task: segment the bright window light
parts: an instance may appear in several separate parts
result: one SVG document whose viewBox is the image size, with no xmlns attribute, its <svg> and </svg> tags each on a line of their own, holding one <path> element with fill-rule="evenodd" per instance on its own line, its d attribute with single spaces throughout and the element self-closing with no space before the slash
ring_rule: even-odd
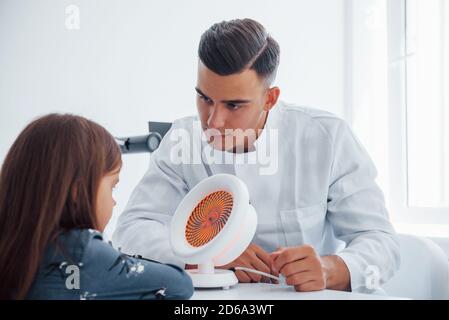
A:
<svg viewBox="0 0 449 320">
<path fill-rule="evenodd" d="M 449 63 L 449 0 L 406 0 L 406 45 L 407 51 L 406 72 L 407 156 L 408 202 L 409 207 L 441 207 L 449 205 Z"/>
</svg>

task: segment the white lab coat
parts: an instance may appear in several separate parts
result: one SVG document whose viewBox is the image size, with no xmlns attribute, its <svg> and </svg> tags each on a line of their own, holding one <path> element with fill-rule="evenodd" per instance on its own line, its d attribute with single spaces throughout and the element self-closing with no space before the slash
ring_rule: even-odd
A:
<svg viewBox="0 0 449 320">
<path fill-rule="evenodd" d="M 314 109 L 300 107 L 280 102 L 270 111 L 263 132 L 256 142 L 256 151 L 245 154 L 234 154 L 226 152 L 216 152 L 212 158 L 216 162 L 224 154 L 234 160 L 233 164 L 209 164 L 213 173 L 233 173 L 247 184 L 251 203 L 256 208 L 258 224 L 253 242 L 270 252 L 281 246 L 298 246 L 304 244 L 311 244 L 320 255 L 338 254 L 349 268 L 352 290 L 362 292 L 371 292 L 366 286 L 367 276 L 379 276 L 380 285 L 393 276 L 400 263 L 398 238 L 389 220 L 382 193 L 375 182 L 376 170 L 370 158 L 346 122 L 329 113 Z M 171 130 L 164 138 L 158 150 L 151 155 L 149 169 L 132 194 L 125 210 L 119 219 L 112 243 L 126 253 L 135 254 L 158 261 L 184 266 L 183 262 L 175 257 L 170 246 L 168 230 L 171 218 L 181 200 L 190 189 L 208 175 L 203 164 L 174 163 L 173 149 L 179 146 L 179 140 L 174 140 L 171 133 L 181 129 L 195 137 L 202 135 L 197 117 L 187 117 L 174 122 Z M 255 157 L 258 146 L 267 141 L 277 129 L 279 142 L 269 157 L 277 170 L 268 170 L 262 175 L 261 167 L 268 168 L 265 162 L 238 161 L 246 157 Z M 193 149 L 192 154 L 199 153 L 200 139 L 193 138 L 187 142 Z"/>
</svg>

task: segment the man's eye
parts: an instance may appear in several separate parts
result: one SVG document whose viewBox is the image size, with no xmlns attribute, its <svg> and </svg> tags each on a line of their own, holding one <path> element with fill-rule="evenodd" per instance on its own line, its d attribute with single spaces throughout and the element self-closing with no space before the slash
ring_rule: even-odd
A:
<svg viewBox="0 0 449 320">
<path fill-rule="evenodd" d="M 208 104 L 211 104 L 212 102 L 212 100 L 208 98 L 201 95 L 198 95 L 200 98 L 202 100 Z"/>
<path fill-rule="evenodd" d="M 236 104 L 230 103 L 228 103 L 227 106 L 228 109 L 232 110 L 236 110 L 240 108 L 241 106 Z"/>
</svg>

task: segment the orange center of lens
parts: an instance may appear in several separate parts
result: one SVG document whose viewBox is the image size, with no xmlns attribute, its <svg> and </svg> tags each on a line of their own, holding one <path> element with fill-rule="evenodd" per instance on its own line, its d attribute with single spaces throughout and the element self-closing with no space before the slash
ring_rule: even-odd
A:
<svg viewBox="0 0 449 320">
<path fill-rule="evenodd" d="M 231 213 L 233 205 L 233 197 L 229 192 L 223 191 L 218 191 L 210 194 L 203 198 L 197 206 L 193 210 L 187 222 L 187 225 L 185 233 L 186 238 L 189 244 L 195 247 L 199 247 L 204 245 L 213 239 L 222 229 L 226 223 Z"/>
</svg>

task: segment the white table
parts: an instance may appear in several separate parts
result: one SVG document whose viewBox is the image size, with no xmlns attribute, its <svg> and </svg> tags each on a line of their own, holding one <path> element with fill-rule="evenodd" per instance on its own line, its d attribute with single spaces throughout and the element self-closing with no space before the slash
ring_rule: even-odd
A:
<svg viewBox="0 0 449 320">
<path fill-rule="evenodd" d="M 196 289 L 191 299 L 194 300 L 308 300 L 312 299 L 323 300 L 382 300 L 405 299 L 403 298 L 393 297 L 370 294 L 365 294 L 330 290 L 326 290 L 311 292 L 296 292 L 292 286 L 261 283 L 240 283 L 235 286 L 227 290 L 219 289 Z"/>
</svg>

